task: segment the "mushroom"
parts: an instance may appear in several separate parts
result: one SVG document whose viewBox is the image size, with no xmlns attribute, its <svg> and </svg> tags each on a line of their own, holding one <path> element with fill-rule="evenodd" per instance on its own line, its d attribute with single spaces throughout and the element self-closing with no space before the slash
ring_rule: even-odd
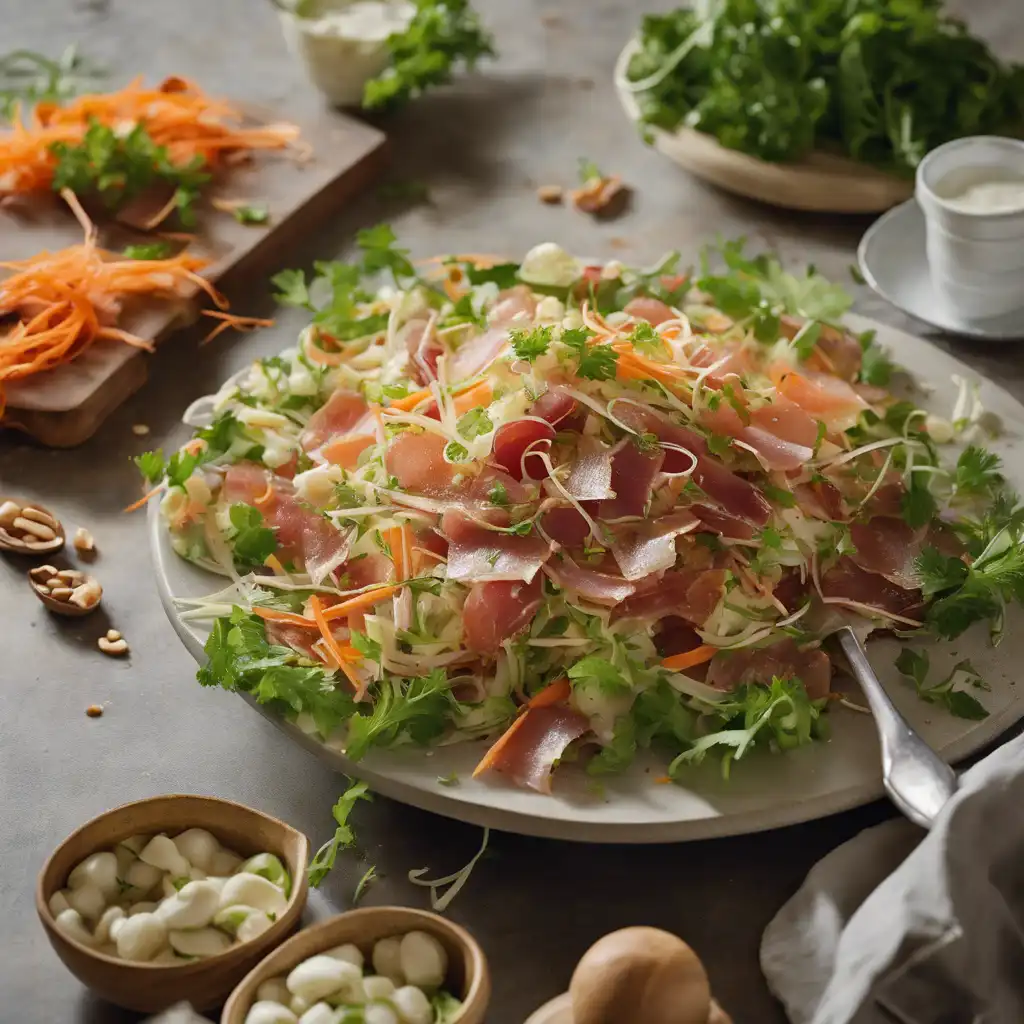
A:
<svg viewBox="0 0 1024 1024">
<path fill-rule="evenodd" d="M 65 532 L 59 520 L 46 508 L 36 503 L 27 503 L 20 500 L 0 497 L 0 549 L 14 553 L 34 555 L 47 554 L 60 550 L 65 545 Z"/>
<path fill-rule="evenodd" d="M 58 614 L 75 617 L 83 616 L 95 610 L 102 598 L 102 588 L 95 578 L 74 569 L 58 569 L 51 565 L 42 565 L 28 571 L 30 585 L 37 596 L 49 610 Z"/>
<path fill-rule="evenodd" d="M 605 935 L 587 951 L 577 966 L 570 984 L 573 1024 L 620 1024 L 624 1021 L 642 1021 L 646 1024 L 729 1024 L 729 1019 L 712 1000 L 707 974 L 699 958 L 687 944 L 672 934 L 651 927 L 631 927 Z"/>
</svg>

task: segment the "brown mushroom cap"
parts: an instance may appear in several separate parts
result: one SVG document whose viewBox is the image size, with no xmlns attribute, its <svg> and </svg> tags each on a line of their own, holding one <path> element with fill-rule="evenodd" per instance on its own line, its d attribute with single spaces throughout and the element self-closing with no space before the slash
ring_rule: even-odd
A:
<svg viewBox="0 0 1024 1024">
<path fill-rule="evenodd" d="M 689 946 L 675 935 L 649 927 L 632 927 L 610 933 L 593 945 L 581 959 L 573 975 L 570 986 L 574 1024 L 622 1024 L 641 1021 L 645 1024 L 708 1024 L 711 1007 L 711 995 L 707 975 L 700 960 Z"/>
</svg>

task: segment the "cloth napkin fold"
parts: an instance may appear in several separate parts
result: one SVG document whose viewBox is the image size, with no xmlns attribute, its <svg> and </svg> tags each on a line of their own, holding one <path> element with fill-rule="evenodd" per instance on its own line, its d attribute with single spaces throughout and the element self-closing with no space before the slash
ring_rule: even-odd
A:
<svg viewBox="0 0 1024 1024">
<path fill-rule="evenodd" d="M 1024 739 L 1021 735 L 965 772 L 959 790 L 927 834 L 903 819 L 870 828 L 830 853 L 810 871 L 803 886 L 770 923 L 762 938 L 761 965 L 769 985 L 794 1024 L 1021 1024 L 1024 1020 Z"/>
</svg>

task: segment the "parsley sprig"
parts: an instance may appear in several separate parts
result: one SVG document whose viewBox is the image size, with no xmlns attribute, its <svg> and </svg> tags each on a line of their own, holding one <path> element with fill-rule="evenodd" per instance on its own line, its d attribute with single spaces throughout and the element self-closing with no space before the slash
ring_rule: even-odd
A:
<svg viewBox="0 0 1024 1024">
<path fill-rule="evenodd" d="M 587 327 L 563 330 L 559 340 L 576 354 L 577 358 L 576 376 L 583 378 L 597 380 L 609 380 L 615 377 L 618 357 L 618 353 L 606 344 L 591 345 L 588 340 L 593 334 Z"/>
</svg>

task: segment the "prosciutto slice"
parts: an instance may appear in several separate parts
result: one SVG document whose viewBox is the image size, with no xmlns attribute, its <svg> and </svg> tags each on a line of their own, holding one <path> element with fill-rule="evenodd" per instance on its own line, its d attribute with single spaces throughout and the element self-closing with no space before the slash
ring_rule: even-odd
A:
<svg viewBox="0 0 1024 1024">
<path fill-rule="evenodd" d="M 563 547 L 577 547 L 583 545 L 590 533 L 590 526 L 577 509 L 571 506 L 553 508 L 543 514 L 541 518 L 541 525 L 546 534 Z"/>
<path fill-rule="evenodd" d="M 480 654 L 495 654 L 500 650 L 503 642 L 517 635 L 529 626 L 541 603 L 541 578 L 539 574 L 531 583 L 504 581 L 476 583 L 471 588 L 462 611 L 465 644 L 468 649 Z"/>
<path fill-rule="evenodd" d="M 671 319 L 677 318 L 675 312 L 665 303 L 658 299 L 648 296 L 638 296 L 627 303 L 624 308 L 624 312 L 636 319 L 645 320 L 655 327 Z"/>
<path fill-rule="evenodd" d="M 702 423 L 716 433 L 735 438 L 754 450 L 768 469 L 786 471 L 800 468 L 814 456 L 813 448 L 779 436 L 766 427 L 754 423 L 753 414 L 748 414 L 751 423 L 745 423 L 737 411 L 728 405 L 722 405 L 714 411 L 709 410 L 702 415 Z M 760 409 L 759 422 L 771 423 L 770 417 L 765 416 Z M 813 433 L 812 442 L 817 435 L 811 420 Z"/>
<path fill-rule="evenodd" d="M 437 366 L 439 358 L 444 352 L 444 348 L 434 332 L 431 322 L 427 320 L 415 319 L 404 325 L 403 329 L 405 342 L 409 356 L 413 379 L 423 387 L 437 379 Z"/>
<path fill-rule="evenodd" d="M 576 458 L 563 485 L 566 492 L 579 501 L 611 499 L 615 497 L 617 493 L 612 484 L 613 472 L 613 465 L 618 453 L 618 448 L 610 448 L 591 438 L 585 438 L 580 441 Z"/>
<path fill-rule="evenodd" d="M 816 347 L 821 350 L 832 365 L 836 374 L 843 379 L 849 382 L 855 381 L 861 369 L 863 351 L 858 339 L 849 333 L 828 325 L 822 325 Z M 804 326 L 805 320 L 784 313 L 780 318 L 780 330 L 783 335 L 792 340 Z"/>
<path fill-rule="evenodd" d="M 671 513 L 656 520 L 635 524 L 622 524 L 611 529 L 616 538 L 610 547 L 625 580 L 636 581 L 671 568 L 675 565 L 677 556 L 675 538 L 696 529 L 700 523 L 699 519 L 687 509 Z"/>
<path fill-rule="evenodd" d="M 537 535 L 521 536 L 493 531 L 475 522 L 459 509 L 449 508 L 442 517 L 442 531 L 449 542 L 447 572 L 448 579 L 464 583 L 488 581 L 531 581 L 550 556 L 553 547 Z"/>
<path fill-rule="evenodd" d="M 860 413 L 869 407 L 849 383 L 830 374 L 802 369 L 798 372 L 777 363 L 770 368 L 770 374 L 779 394 L 798 406 L 811 416 L 824 422 L 829 429 L 844 429 L 855 422 Z"/>
<path fill-rule="evenodd" d="M 706 442 L 699 434 L 664 418 L 654 411 L 632 403 L 624 403 L 616 406 L 616 416 L 625 424 L 636 431 L 653 433 L 663 442 L 683 448 L 692 453 L 698 461 L 691 478 L 706 494 L 730 512 L 760 527 L 767 523 L 772 513 L 771 505 L 760 490 L 748 481 L 730 471 L 709 453 Z M 664 469 L 668 472 L 682 472 L 692 464 L 691 458 L 667 448 Z"/>
<path fill-rule="evenodd" d="M 553 426 L 564 429 L 569 427 L 569 421 L 575 418 L 577 407 L 577 401 L 560 385 L 555 385 L 539 397 L 531 406 L 529 411 L 530 415 L 545 420 Z"/>
<path fill-rule="evenodd" d="M 792 639 L 788 638 L 780 642 L 763 648 L 747 648 L 717 653 L 710 662 L 705 681 L 716 689 L 729 692 L 744 684 L 771 684 L 773 677 L 800 679 L 812 701 L 823 698 L 830 692 L 831 666 L 829 658 L 820 648 L 800 649 Z"/>
<path fill-rule="evenodd" d="M 714 610 L 724 592 L 726 576 L 725 570 L 711 569 L 702 571 L 682 570 L 667 571 L 663 576 L 646 581 L 646 586 L 637 586 L 637 592 L 617 607 L 612 620 L 635 619 L 659 620 L 668 615 L 678 616 L 695 625 L 702 626 Z"/>
<path fill-rule="evenodd" d="M 446 494 L 449 490 L 456 472 L 456 468 L 444 460 L 445 438 L 433 433 L 417 433 L 407 430 L 397 435 L 388 445 L 386 459 L 388 472 L 396 477 L 400 488 L 413 493 L 438 496 Z"/>
<path fill-rule="evenodd" d="M 619 604 L 634 593 L 635 589 L 633 584 L 620 577 L 579 566 L 568 557 L 545 566 L 545 571 L 560 589 L 573 591 L 580 598 L 595 604 L 611 607 Z"/>
<path fill-rule="evenodd" d="M 912 590 L 917 588 L 920 582 L 914 563 L 921 550 L 922 542 L 927 530 L 914 530 L 901 519 L 880 516 L 871 519 L 866 523 L 853 523 L 850 528 L 851 538 L 857 551 L 850 556 L 860 568 L 881 575 L 903 589 Z"/>
<path fill-rule="evenodd" d="M 492 327 L 482 333 L 466 339 L 461 343 L 452 360 L 450 377 L 454 383 L 475 376 L 496 360 L 508 342 L 508 330 L 498 327 Z"/>
<path fill-rule="evenodd" d="M 363 418 L 367 411 L 367 404 L 364 397 L 358 392 L 338 388 L 333 392 L 327 402 L 312 415 L 300 437 L 300 445 L 307 452 L 319 447 L 334 438 L 349 433 Z"/>
<path fill-rule="evenodd" d="M 512 731 L 491 762 L 490 769 L 501 773 L 518 785 L 546 794 L 551 792 L 553 768 L 571 743 L 584 737 L 590 730 L 589 719 L 569 707 L 556 705 L 529 709 L 513 724 Z"/>
<path fill-rule="evenodd" d="M 904 614 L 921 603 L 920 591 L 906 589 L 891 582 L 881 575 L 861 569 L 850 556 L 843 556 L 821 576 L 822 594 L 827 597 L 837 597 L 882 609 L 897 614 Z"/>
<path fill-rule="evenodd" d="M 654 481 L 665 460 L 663 452 L 649 453 L 642 452 L 633 440 L 628 438 L 615 448 L 611 463 L 611 486 L 616 496 L 602 501 L 599 510 L 600 518 L 608 520 L 643 516 L 651 496 Z"/>
<path fill-rule="evenodd" d="M 751 540 L 756 532 L 749 522 L 718 507 L 706 504 L 696 504 L 688 507 L 706 529 L 723 537 L 736 540 Z"/>
</svg>

